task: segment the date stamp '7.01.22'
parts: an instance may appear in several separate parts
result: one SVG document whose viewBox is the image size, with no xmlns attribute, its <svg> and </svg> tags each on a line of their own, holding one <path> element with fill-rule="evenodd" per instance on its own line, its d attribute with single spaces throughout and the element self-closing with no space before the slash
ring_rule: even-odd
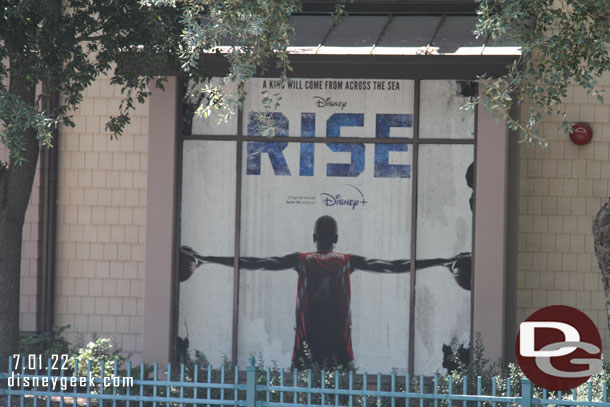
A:
<svg viewBox="0 0 610 407">
<path fill-rule="evenodd" d="M 103 388 L 114 387 L 133 387 L 133 377 L 124 377 L 111 375 L 103 376 L 94 376 L 90 371 L 80 372 L 73 371 L 70 362 L 71 357 L 67 354 L 51 354 L 46 361 L 41 354 L 33 354 L 23 355 L 15 354 L 12 358 L 13 363 L 11 373 L 8 379 L 8 387 L 13 388 L 36 387 L 40 386 L 52 390 L 60 389 L 65 391 L 69 388 L 80 387 L 86 387 L 93 388 L 98 386 Z"/>
</svg>

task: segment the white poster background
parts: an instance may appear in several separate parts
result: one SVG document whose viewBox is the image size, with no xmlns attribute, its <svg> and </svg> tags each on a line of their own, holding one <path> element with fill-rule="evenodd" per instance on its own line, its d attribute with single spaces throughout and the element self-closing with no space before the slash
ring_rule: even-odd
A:
<svg viewBox="0 0 610 407">
<path fill-rule="evenodd" d="M 203 255 L 234 256 L 235 192 L 236 142 L 185 140 L 183 150 L 182 202 L 181 215 L 181 245 L 187 245 Z M 233 268 L 208 263 L 199 267 L 191 277 L 180 284 L 178 335 L 183 338 L 188 334 L 190 345 L 190 351 L 201 350 L 214 365 L 220 364 L 224 356 L 231 356 L 232 321 Z"/>
<path fill-rule="evenodd" d="M 429 138 L 470 139 L 474 138 L 474 110 L 459 109 L 471 100 L 469 96 L 462 96 L 472 90 L 467 87 L 474 86 L 472 81 L 438 80 L 421 80 L 420 85 L 420 138 Z"/>
<path fill-rule="evenodd" d="M 261 257 L 278 256 L 296 252 L 316 251 L 312 236 L 315 220 L 321 215 L 332 215 L 337 221 L 340 235 L 334 251 L 390 260 L 410 258 L 411 178 L 374 178 L 375 145 L 365 144 L 364 171 L 356 177 L 327 176 L 327 163 L 350 163 L 350 153 L 333 151 L 324 143 L 315 143 L 314 176 L 300 176 L 300 143 L 291 143 L 282 151 L 291 175 L 275 175 L 268 154 L 261 154 L 260 175 L 246 175 L 247 157 L 247 143 L 245 143 L 242 200 L 241 255 Z M 352 275 L 352 339 L 356 364 L 372 371 L 389 371 L 395 368 L 405 373 L 408 363 L 408 340 L 410 277 L 408 273 L 391 275 L 356 271 Z M 294 342 L 296 289 L 298 277 L 295 270 L 272 271 L 242 270 L 240 278 L 238 363 L 245 364 L 249 356 L 261 354 L 265 362 L 276 361 L 282 368 L 290 365 Z M 375 137 L 376 113 L 413 114 L 413 81 L 396 81 L 401 90 L 305 90 L 305 80 L 301 80 L 300 89 L 283 89 L 280 110 L 289 121 L 289 137 L 300 138 L 301 112 L 315 113 L 315 137 L 325 137 L 327 119 L 334 113 L 364 113 L 363 127 L 341 127 L 341 137 Z M 250 81 L 244 115 L 245 135 L 250 111 L 261 111 L 262 79 Z M 361 191 L 367 202 L 354 208 L 347 206 L 325 206 L 322 193 L 357 199 L 361 198 L 356 188 Z M 412 150 L 410 145 L 407 151 L 396 151 L 389 154 L 391 164 L 412 164 Z M 346 103 L 343 107 L 317 107 L 315 96 Z M 390 137 L 412 137 L 412 128 L 391 128 Z"/>
<path fill-rule="evenodd" d="M 435 258 L 452 258 L 460 253 L 471 252 L 472 242 L 472 213 L 469 202 L 473 190 L 467 186 L 465 174 L 474 157 L 474 147 L 470 145 L 420 145 L 419 150 L 417 239 L 417 255 L 418 259 Z M 470 338 L 470 326 L 471 292 L 460 287 L 447 267 L 435 267 L 418 271 L 416 282 L 415 333 L 415 358 L 414 363 L 415 373 L 429 374 L 437 369 L 443 371 L 443 345 L 450 345 L 453 337 L 468 349 Z"/>
</svg>

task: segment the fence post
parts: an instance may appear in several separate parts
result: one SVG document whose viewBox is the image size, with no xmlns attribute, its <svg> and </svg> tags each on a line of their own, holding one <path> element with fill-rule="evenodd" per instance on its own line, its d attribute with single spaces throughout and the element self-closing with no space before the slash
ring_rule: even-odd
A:
<svg viewBox="0 0 610 407">
<path fill-rule="evenodd" d="M 256 367 L 255 365 L 256 361 L 253 356 L 250 360 L 250 364 L 247 368 L 246 373 L 247 371 L 246 380 L 246 407 L 256 407 Z"/>
<path fill-rule="evenodd" d="M 521 384 L 522 384 L 521 389 L 522 402 L 521 405 L 523 407 L 531 407 L 532 403 L 532 383 L 529 379 L 525 378 L 523 378 Z"/>
</svg>

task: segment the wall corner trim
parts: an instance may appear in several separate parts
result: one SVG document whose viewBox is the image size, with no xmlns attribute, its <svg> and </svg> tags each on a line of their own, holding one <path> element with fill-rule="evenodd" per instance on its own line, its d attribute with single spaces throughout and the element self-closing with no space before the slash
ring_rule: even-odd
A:
<svg viewBox="0 0 610 407">
<path fill-rule="evenodd" d="M 473 319 L 473 332 L 481 334 L 486 353 L 485 357 L 492 360 L 504 357 L 505 343 L 505 302 L 507 213 L 508 145 L 508 129 L 505 121 L 497 121 L 487 112 L 479 107 L 478 113 L 476 159 L 475 244 L 474 258 Z"/>
<path fill-rule="evenodd" d="M 178 78 L 168 76 L 164 91 L 157 88 L 151 89 L 149 112 L 146 223 L 146 237 L 144 299 L 142 361 L 150 363 L 166 363 L 171 360 L 172 350 L 173 281 L 172 276 L 174 257 L 176 190 L 176 150 L 178 143 L 177 125 L 178 121 Z"/>
</svg>

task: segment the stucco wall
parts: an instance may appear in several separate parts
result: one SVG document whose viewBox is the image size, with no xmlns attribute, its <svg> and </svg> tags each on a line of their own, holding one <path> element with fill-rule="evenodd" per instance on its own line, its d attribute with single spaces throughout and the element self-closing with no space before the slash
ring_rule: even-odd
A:
<svg viewBox="0 0 610 407">
<path fill-rule="evenodd" d="M 594 254 L 591 228 L 593 219 L 602 204 L 608 200 L 610 175 L 610 73 L 606 73 L 598 83 L 606 92 L 606 100 L 603 104 L 580 88 L 573 85 L 564 101 L 569 120 L 586 122 L 592 127 L 594 134 L 592 142 L 585 146 L 577 146 L 570 141 L 569 136 L 558 129 L 561 120 L 557 117 L 547 118 L 543 124 L 544 133 L 549 136 L 549 147 L 545 149 L 522 145 L 520 163 L 519 239 L 516 324 L 522 322 L 530 313 L 543 306 L 557 304 L 573 306 L 585 312 L 599 327 L 605 353 L 610 350 L 603 289 L 599 269 Z"/>
<path fill-rule="evenodd" d="M 75 128 L 62 127 L 60 131 L 57 214 L 56 325 L 71 325 L 68 338 L 77 343 L 82 332 L 85 341 L 93 334 L 114 338 L 123 351 L 133 353 L 133 360 L 139 360 L 142 348 L 142 330 L 144 271 L 146 225 L 146 190 L 148 105 L 137 105 L 136 111 L 131 114 L 131 123 L 118 140 L 112 140 L 103 128 L 110 114 L 117 114 L 121 98 L 120 87 L 110 85 L 110 78 L 101 78 L 86 90 L 83 102 L 74 117 Z"/>
</svg>

